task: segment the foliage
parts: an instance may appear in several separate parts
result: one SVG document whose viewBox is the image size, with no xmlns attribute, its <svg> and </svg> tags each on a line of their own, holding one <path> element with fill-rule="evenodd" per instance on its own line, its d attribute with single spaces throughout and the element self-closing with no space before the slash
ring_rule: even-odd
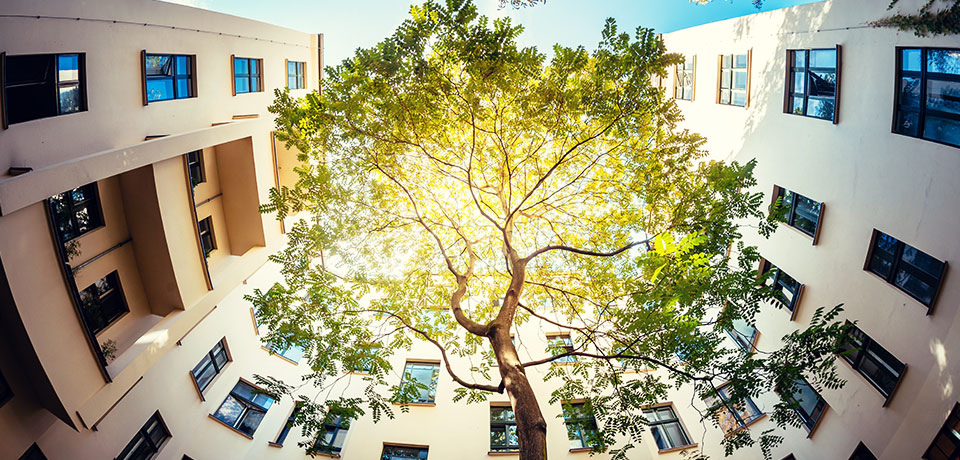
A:
<svg viewBox="0 0 960 460">
<path fill-rule="evenodd" d="M 922 37 L 928 36 L 960 34 L 960 0 L 945 0 L 942 8 L 934 9 L 935 0 L 930 0 L 923 5 L 918 13 L 910 15 L 898 14 L 868 23 L 875 27 L 892 27 L 902 31 L 913 30 L 916 35 Z M 897 4 L 899 0 L 892 0 L 887 9 L 891 9 Z"/>
<path fill-rule="evenodd" d="M 551 402 L 585 397 L 601 428 L 596 449 L 624 459 L 647 423 L 641 408 L 661 400 L 669 389 L 692 383 L 701 396 L 715 395 L 717 385 L 729 380 L 730 399 L 715 408 L 697 402 L 707 421 L 747 398 L 780 388 L 802 374 L 821 388 L 842 384 L 833 372 L 834 348 L 843 328 L 834 321 L 840 309 L 819 313 L 809 327 L 784 337 L 784 349 L 746 354 L 725 346 L 726 332 L 739 320 L 751 324 L 759 308 L 774 295 L 758 276 L 759 253 L 741 242 L 743 228 L 769 236 L 777 222 L 762 213 L 762 194 L 751 191 L 755 164 L 709 162 L 700 136 L 677 127 L 681 112 L 652 81 L 678 62 L 652 30 L 640 28 L 631 37 L 608 19 L 597 51 L 556 46 L 551 60 L 535 49 L 516 46 L 521 27 L 477 15 L 476 6 L 465 0 L 411 7 L 411 17 L 389 38 L 328 70 L 321 90 L 296 101 L 281 90 L 270 110 L 277 115 L 277 137 L 302 151 L 297 187 L 272 190 L 261 211 L 306 217 L 290 229 L 288 246 L 271 258 L 282 267 L 283 281 L 248 296 L 274 347 L 300 346 L 312 372 L 297 386 L 266 376 L 258 379 L 273 394 L 295 396 L 304 408 L 296 419 L 306 436 L 316 435 L 328 410 L 351 420 L 370 412 L 375 421 L 394 416 L 394 400 L 403 412 L 423 388 L 393 369 L 388 358 L 420 341 L 438 349 L 444 371 L 459 384 L 456 400 L 484 401 L 490 393 L 511 393 L 525 457 L 546 429 L 523 370 L 547 365 L 547 377 L 562 382 Z M 532 320 L 572 332 L 574 351 L 550 348 L 541 360 L 521 363 L 508 332 Z M 723 441 L 730 450 L 758 442 L 745 430 Z M 332 391 L 347 379 L 362 387 L 362 397 Z M 775 409 L 774 419 L 788 424 L 796 415 L 786 405 Z M 765 432 L 759 441 L 765 453 L 778 441 L 777 435 Z M 575 364 L 559 366 L 555 360 L 575 355 Z M 316 388 L 317 397 L 303 396 L 306 384 Z M 659 371 L 631 374 L 642 367 Z"/>
</svg>

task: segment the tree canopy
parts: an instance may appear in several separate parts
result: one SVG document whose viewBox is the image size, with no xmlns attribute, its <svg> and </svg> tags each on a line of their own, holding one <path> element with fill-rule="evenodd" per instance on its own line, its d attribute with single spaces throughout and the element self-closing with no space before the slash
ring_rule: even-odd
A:
<svg viewBox="0 0 960 460">
<path fill-rule="evenodd" d="M 746 353 L 721 344 L 738 324 L 752 324 L 760 306 L 775 295 L 757 272 L 759 254 L 741 241 L 743 231 L 770 233 L 776 226 L 762 210 L 762 194 L 752 191 L 754 164 L 708 162 L 703 137 L 677 127 L 682 115 L 656 83 L 681 57 L 666 53 L 661 39 L 649 28 L 625 34 L 609 19 L 596 51 L 555 46 L 551 60 L 538 50 L 516 45 L 522 28 L 505 19 L 488 20 L 467 0 L 411 6 L 411 15 L 392 36 L 327 70 L 321 90 L 298 100 L 279 90 L 271 111 L 277 114 L 278 137 L 301 152 L 297 187 L 273 190 L 263 212 L 307 216 L 289 230 L 289 245 L 272 259 L 282 265 L 283 281 L 249 297 L 273 347 L 301 347 L 312 371 L 305 379 L 316 392 L 265 375 L 259 379 L 269 392 L 296 397 L 301 407 L 296 423 L 311 437 L 331 418 L 394 417 L 393 402 L 413 402 L 424 387 L 392 367 L 389 358 L 419 341 L 436 347 L 444 372 L 460 385 L 455 399 L 479 403 L 495 392 L 508 394 L 516 416 L 522 459 L 546 459 L 546 423 L 525 370 L 546 365 L 548 378 L 560 381 L 549 402 L 583 398 L 600 429 L 591 433 L 594 449 L 622 459 L 639 441 L 647 421 L 641 409 L 664 399 L 669 388 L 691 384 L 703 399 L 696 403 L 705 420 L 719 426 L 724 414 L 741 407 L 746 398 L 770 391 L 791 395 L 802 375 L 817 388 L 841 386 L 833 367 L 837 341 L 847 327 L 835 321 L 839 310 L 819 311 L 809 326 L 784 337 L 782 349 Z M 571 334 L 572 347 L 547 347 L 539 360 L 522 362 L 509 335 L 517 326 L 536 320 Z M 362 396 L 331 396 L 327 390 L 356 368 L 364 370 Z M 779 437 L 770 431 L 757 438 L 743 430 L 723 440 L 728 451 L 759 442 L 766 454 Z M 782 426 L 802 423 L 786 401 L 775 408 L 771 417 Z M 556 362 L 571 355 L 577 362 L 561 366 Z M 627 374 L 641 366 L 657 372 Z M 726 381 L 723 399 L 716 391 Z"/>
</svg>

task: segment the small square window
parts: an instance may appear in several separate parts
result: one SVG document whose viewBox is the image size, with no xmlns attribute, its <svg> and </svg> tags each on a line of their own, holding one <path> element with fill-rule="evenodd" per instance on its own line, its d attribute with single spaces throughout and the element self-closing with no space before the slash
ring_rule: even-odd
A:
<svg viewBox="0 0 960 460">
<path fill-rule="evenodd" d="M 80 236 L 104 225 L 98 190 L 98 186 L 96 182 L 52 196 L 49 201 L 49 205 L 60 241 L 64 243 Z"/>
<path fill-rule="evenodd" d="M 878 230 L 874 230 L 865 269 L 876 274 L 930 309 L 936 300 L 946 268 L 946 263 L 939 260 Z"/>
<path fill-rule="evenodd" d="M 781 269 L 777 267 L 767 260 L 763 260 L 762 263 L 761 275 L 765 276 L 765 284 L 775 290 L 774 295 L 777 302 L 791 312 L 794 312 L 799 299 L 801 290 L 803 286 L 796 280 Z"/>
<path fill-rule="evenodd" d="M 796 229 L 814 238 L 814 243 L 816 243 L 823 207 L 822 203 L 818 202 L 792 191 L 779 186 L 774 186 L 774 192 L 776 201 L 779 205 L 777 209 L 778 213 L 775 217 L 779 220 Z"/>
<path fill-rule="evenodd" d="M 402 383 L 402 387 L 406 390 L 405 395 L 411 391 L 416 394 L 407 402 L 433 404 L 436 400 L 438 379 L 439 377 L 439 363 L 430 363 L 408 362 L 405 367 Z"/>
<path fill-rule="evenodd" d="M 3 76 L 5 96 L 2 100 L 6 111 L 7 123 L 12 124 L 77 112 L 86 111 L 85 68 L 84 63 L 85 53 L 73 54 L 47 54 L 6 56 Z"/>
<path fill-rule="evenodd" d="M 839 47 L 831 49 L 789 50 L 787 62 L 791 63 L 787 82 L 786 113 L 788 113 L 834 121 L 837 99 L 837 87 L 839 83 Z"/>
<path fill-rule="evenodd" d="M 753 353 L 755 350 L 755 344 L 758 337 L 759 333 L 755 326 L 748 323 L 744 320 L 739 318 L 733 321 L 732 328 L 728 329 L 727 332 L 737 345 L 739 347 L 746 353 Z"/>
<path fill-rule="evenodd" d="M 245 382 L 240 380 L 213 416 L 225 424 L 252 437 L 266 413 L 275 401 L 273 397 Z"/>
<path fill-rule="evenodd" d="M 124 297 L 117 271 L 114 271 L 79 292 L 83 316 L 87 326 L 93 334 L 97 334 L 113 323 L 129 310 Z"/>
<path fill-rule="evenodd" d="M 230 357 L 226 345 L 225 337 L 219 341 L 203 358 L 194 368 L 191 373 L 201 394 L 215 377 L 218 375 L 230 360 Z"/>
<path fill-rule="evenodd" d="M 795 389 L 789 394 L 783 394 L 781 391 L 781 396 L 788 402 L 795 405 L 794 410 L 800 418 L 804 426 L 808 431 L 812 431 L 819 422 L 826 409 L 827 405 L 825 401 L 811 384 L 804 379 L 801 378 L 794 382 Z"/>
<path fill-rule="evenodd" d="M 145 95 L 145 102 L 153 102 L 194 97 L 194 63 L 195 57 L 191 55 L 150 54 L 143 52 L 144 57 Z"/>
<path fill-rule="evenodd" d="M 957 435 L 960 430 L 960 403 L 955 403 L 953 408 L 949 415 L 922 458 L 927 459 L 956 459 L 960 454 L 960 436 Z"/>
<path fill-rule="evenodd" d="M 695 84 L 696 60 L 696 56 L 685 56 L 684 62 L 675 66 L 675 82 L 674 95 L 675 99 L 688 100 L 693 100 Z"/>
<path fill-rule="evenodd" d="M 643 412 L 648 422 L 651 432 L 657 444 L 659 450 L 671 449 L 690 445 L 692 444 L 677 416 L 671 406 L 662 406 L 649 409 L 644 409 Z"/>
<path fill-rule="evenodd" d="M 262 60 L 254 58 L 245 58 L 233 57 L 234 69 L 234 89 L 236 94 L 255 92 L 259 92 L 263 91 L 261 70 L 262 66 Z"/>
</svg>

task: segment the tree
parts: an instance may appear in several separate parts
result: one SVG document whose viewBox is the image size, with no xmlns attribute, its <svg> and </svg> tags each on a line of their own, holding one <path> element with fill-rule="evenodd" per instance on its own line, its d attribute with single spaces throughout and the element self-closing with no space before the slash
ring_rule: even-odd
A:
<svg viewBox="0 0 960 460">
<path fill-rule="evenodd" d="M 370 411 L 374 420 L 393 415 L 391 402 L 411 402 L 425 386 L 393 374 L 387 357 L 419 340 L 434 345 L 442 356 L 444 371 L 460 385 L 456 398 L 482 402 L 492 393 L 507 393 L 515 412 L 522 460 L 546 459 L 546 422 L 525 370 L 535 366 L 551 366 L 548 376 L 563 382 L 550 401 L 589 397 L 585 410 L 596 416 L 601 430 L 589 430 L 596 449 L 624 459 L 647 423 L 641 409 L 663 397 L 668 387 L 692 383 L 701 396 L 717 402 L 703 412 L 714 423 L 749 397 L 774 389 L 789 395 L 802 373 L 818 388 L 842 384 L 833 371 L 833 353 L 845 327 L 834 321 L 839 309 L 817 315 L 810 327 L 786 336 L 782 350 L 747 354 L 719 346 L 735 323 L 752 323 L 759 304 L 774 294 L 757 275 L 758 251 L 740 242 L 742 228 L 770 232 L 774 225 L 763 217 L 760 193 L 751 192 L 753 164 L 707 162 L 701 136 L 677 128 L 680 112 L 654 81 L 679 61 L 651 29 L 638 29 L 632 38 L 609 19 L 596 52 L 555 46 L 551 61 L 535 49 L 516 46 L 521 29 L 506 19 L 488 20 L 467 0 L 449 0 L 443 5 L 427 1 L 386 40 L 327 70 L 322 90 L 297 101 L 280 91 L 271 111 L 277 114 L 278 137 L 303 152 L 297 187 L 276 189 L 261 210 L 283 217 L 304 211 L 308 217 L 289 230 L 290 245 L 272 258 L 282 266 L 283 282 L 249 297 L 273 347 L 302 347 L 313 371 L 306 380 L 320 389 L 332 388 L 347 370 L 366 369 L 363 397 L 306 397 L 293 386 L 266 375 L 259 380 L 274 395 L 300 394 L 297 422 L 309 436 L 333 417 L 353 419 Z M 511 328 L 526 321 L 542 321 L 575 333 L 571 348 L 550 347 L 548 358 L 523 363 L 510 339 Z M 656 367 L 662 372 L 639 378 L 625 377 L 623 364 Z M 783 425 L 801 423 L 786 402 L 772 416 Z M 725 441 L 729 450 L 756 442 L 745 429 Z M 487 362 L 458 367 L 464 358 L 482 354 L 497 362 L 496 370 Z M 717 397 L 716 383 L 729 380 L 726 399 Z M 778 438 L 767 432 L 759 441 L 766 449 Z M 557 359 L 578 357 L 571 366 L 557 366 Z M 616 446 L 617 434 L 626 435 L 630 442 Z"/>
<path fill-rule="evenodd" d="M 960 0 L 944 0 L 942 8 L 934 9 L 935 0 L 928 0 L 916 14 L 898 14 L 870 22 L 873 27 L 892 27 L 904 31 L 912 29 L 917 36 L 960 34 Z M 892 9 L 899 0 L 892 0 L 887 9 Z"/>
</svg>

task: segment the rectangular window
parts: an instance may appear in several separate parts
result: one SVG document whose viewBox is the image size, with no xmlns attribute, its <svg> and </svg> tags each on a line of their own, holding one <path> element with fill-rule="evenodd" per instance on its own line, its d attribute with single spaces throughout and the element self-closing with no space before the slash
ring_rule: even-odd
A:
<svg viewBox="0 0 960 460">
<path fill-rule="evenodd" d="M 749 58 L 748 54 L 720 55 L 720 75 L 718 99 L 718 103 L 727 105 L 731 105 L 745 107 L 747 103 L 748 90 L 749 86 L 749 70 L 748 68 Z"/>
<path fill-rule="evenodd" d="M 439 375 L 439 363 L 429 363 L 407 362 L 404 371 L 403 386 L 416 385 L 413 390 L 416 394 L 410 402 L 435 404 L 438 379 Z"/>
<path fill-rule="evenodd" d="M 295 403 L 295 406 L 292 411 L 286 422 L 280 432 L 274 444 L 282 446 L 291 429 L 293 427 L 301 407 L 299 403 Z"/>
<path fill-rule="evenodd" d="M 515 452 L 519 451 L 519 445 L 515 415 L 512 407 L 506 405 L 490 406 L 490 452 Z"/>
<path fill-rule="evenodd" d="M 744 397 L 744 401 L 739 404 L 733 404 L 730 402 L 729 391 L 726 386 L 718 388 L 719 401 L 715 396 L 709 396 L 704 399 L 708 406 L 713 407 L 720 407 L 716 414 L 720 427 L 724 433 L 728 435 L 744 427 L 751 422 L 759 418 L 762 414 L 752 400 L 748 397 Z"/>
<path fill-rule="evenodd" d="M 98 184 L 94 182 L 50 197 L 51 210 L 57 231 L 62 242 L 66 242 L 104 225 L 98 192 Z"/>
<path fill-rule="evenodd" d="M 813 430 L 822 416 L 827 406 L 826 402 L 820 395 L 806 380 L 801 378 L 795 382 L 796 388 L 792 394 L 783 396 L 787 402 L 797 405 L 794 409 L 801 419 L 805 428 L 809 431 Z"/>
<path fill-rule="evenodd" d="M 172 437 L 161 418 L 159 412 L 155 412 L 116 458 L 116 460 L 148 460 L 153 458 L 167 439 Z"/>
<path fill-rule="evenodd" d="M 834 121 L 836 104 L 838 77 L 838 48 L 830 49 L 792 50 L 788 51 L 788 61 L 790 67 L 787 85 L 786 112 L 800 115 Z"/>
<path fill-rule="evenodd" d="M 737 319 L 733 321 L 732 328 L 727 330 L 728 333 L 737 345 L 746 353 L 751 353 L 755 351 L 755 344 L 759 334 L 757 329 L 742 319 Z"/>
<path fill-rule="evenodd" d="M 841 357 L 863 376 L 888 400 L 897 386 L 906 366 L 858 328 L 854 326 L 847 333 L 841 342 Z"/>
<path fill-rule="evenodd" d="M 932 307 L 936 299 L 947 264 L 878 230 L 874 230 L 865 268 L 874 273 L 928 307 Z"/>
<path fill-rule="evenodd" d="M 360 355 L 354 364 L 350 368 L 352 372 L 361 373 L 370 373 L 376 360 L 376 358 L 381 348 L 380 345 L 371 344 L 362 347 L 359 351 Z"/>
<path fill-rule="evenodd" d="M 93 334 L 97 334 L 121 317 L 125 313 L 129 311 L 121 287 L 118 272 L 115 270 L 91 285 L 80 291 L 81 309 L 88 327 Z"/>
<path fill-rule="evenodd" d="M 791 312 L 794 312 L 800 296 L 802 285 L 792 277 L 774 265 L 770 261 L 763 259 L 762 264 L 761 275 L 766 275 L 765 284 L 775 290 L 775 299 L 784 307 Z"/>
<path fill-rule="evenodd" d="M 424 447 L 412 447 L 400 446 L 384 445 L 381 457 L 381 460 L 427 460 L 428 456 L 428 448 Z"/>
<path fill-rule="evenodd" d="M 659 450 L 665 450 L 690 445 L 692 444 L 673 409 L 669 405 L 643 410 Z"/>
<path fill-rule="evenodd" d="M 197 186 L 197 185 L 206 181 L 203 159 L 203 154 L 202 150 L 197 150 L 192 152 L 187 153 L 186 156 L 190 182 L 193 187 Z"/>
<path fill-rule="evenodd" d="M 876 456 L 861 442 L 860 442 L 857 447 L 851 455 L 848 460 L 877 460 Z"/>
<path fill-rule="evenodd" d="M 685 57 L 684 62 L 675 66 L 675 98 L 683 100 L 693 100 L 695 82 L 696 56 Z"/>
<path fill-rule="evenodd" d="M 349 427 L 348 421 L 339 416 L 328 416 L 323 425 L 323 429 L 314 443 L 313 450 L 320 453 L 339 454 L 342 450 Z"/>
<path fill-rule="evenodd" d="M 261 75 L 262 59 L 233 57 L 234 77 L 234 89 L 237 94 L 263 91 Z"/>
<path fill-rule="evenodd" d="M 594 416 L 585 403 L 568 403 L 564 402 L 562 406 L 563 416 L 568 434 L 570 449 L 591 448 L 599 444 L 599 437 L 598 428 Z"/>
<path fill-rule="evenodd" d="M 261 422 L 267 411 L 274 402 L 274 398 L 266 394 L 243 381 L 239 381 L 221 405 L 213 416 L 217 419 L 243 433 L 252 437 Z"/>
<path fill-rule="evenodd" d="M 277 345 L 271 343 L 268 348 L 271 352 L 275 354 L 283 357 L 297 364 L 302 357 L 304 352 L 302 348 L 296 345 L 292 345 L 286 349 L 282 349 Z"/>
<path fill-rule="evenodd" d="M 929 460 L 955 460 L 960 457 L 960 403 L 956 403 L 953 408 L 942 427 L 939 431 L 922 458 Z"/>
<path fill-rule="evenodd" d="M 227 350 L 225 338 L 217 342 L 217 343 L 194 368 L 191 372 L 194 379 L 201 394 L 213 379 L 217 375 L 218 375 L 230 360 L 230 357 Z"/>
<path fill-rule="evenodd" d="M 7 123 L 12 124 L 77 112 L 86 111 L 85 53 L 75 53 L 73 54 L 45 54 L 6 56 L 4 67 L 4 101 Z"/>
<path fill-rule="evenodd" d="M 202 251 L 205 257 L 209 257 L 210 253 L 217 248 L 213 225 L 212 224 L 212 217 L 209 216 L 197 222 Z"/>
<path fill-rule="evenodd" d="M 195 56 L 189 55 L 149 54 L 144 53 L 144 66 L 146 102 L 152 102 L 195 97 L 195 77 L 194 72 Z"/>
<path fill-rule="evenodd" d="M 13 393 L 11 388 L 8 383 L 5 379 L 2 373 L 0 373 L 0 408 L 13 397 Z"/>
<path fill-rule="evenodd" d="M 548 348 L 547 352 L 555 355 L 565 353 L 574 352 L 574 347 L 570 334 L 547 334 Z M 553 362 L 562 363 L 572 363 L 577 361 L 576 356 L 565 356 L 554 360 Z"/>
<path fill-rule="evenodd" d="M 782 214 L 775 217 L 783 222 L 814 238 L 814 242 L 816 242 L 822 211 L 822 203 L 815 201 L 797 193 L 779 186 L 775 186 L 774 192 L 779 205 L 779 210 Z"/>
<path fill-rule="evenodd" d="M 305 89 L 305 78 L 304 76 L 305 62 L 291 61 L 287 61 L 287 85 L 289 89 Z"/>
<path fill-rule="evenodd" d="M 897 48 L 897 87 L 893 126 L 893 132 L 960 147 L 960 49 L 922 48 Z"/>
</svg>

